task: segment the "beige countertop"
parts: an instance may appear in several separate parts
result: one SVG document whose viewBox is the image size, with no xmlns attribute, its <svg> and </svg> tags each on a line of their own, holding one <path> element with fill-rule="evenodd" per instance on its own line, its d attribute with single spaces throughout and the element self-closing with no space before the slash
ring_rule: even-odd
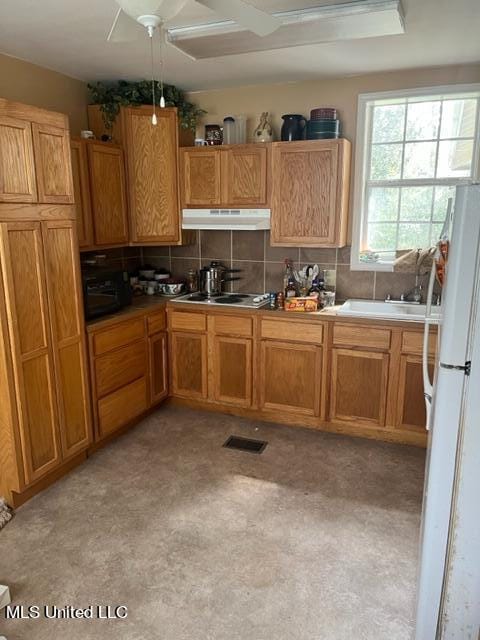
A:
<svg viewBox="0 0 480 640">
<path fill-rule="evenodd" d="M 172 298 L 164 298 L 157 296 L 140 296 L 133 298 L 132 304 L 114 313 L 87 321 L 86 326 L 87 331 L 91 332 L 103 328 L 130 317 L 140 316 L 155 310 L 168 307 L 191 312 L 213 312 L 223 314 L 256 314 L 285 320 L 305 322 L 338 320 L 344 323 L 350 323 L 374 325 L 387 325 L 417 328 L 424 325 L 420 320 L 405 320 L 352 316 L 340 316 L 337 312 L 341 305 L 331 307 L 315 312 L 287 312 L 281 309 L 271 310 L 266 306 L 255 309 L 250 308 L 204 304 L 191 304 L 179 301 Z"/>
<path fill-rule="evenodd" d="M 156 296 L 139 296 L 132 299 L 132 304 L 121 309 L 111 314 L 106 315 L 86 321 L 86 327 L 87 331 L 91 331 L 96 330 L 130 317 L 140 316 L 152 311 L 166 307 L 167 299 Z"/>
</svg>

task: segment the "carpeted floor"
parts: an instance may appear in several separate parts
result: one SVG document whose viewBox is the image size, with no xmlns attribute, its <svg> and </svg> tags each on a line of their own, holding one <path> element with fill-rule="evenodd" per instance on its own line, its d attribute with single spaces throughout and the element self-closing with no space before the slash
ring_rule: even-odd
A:
<svg viewBox="0 0 480 640">
<path fill-rule="evenodd" d="M 128 605 L 128 618 L 121 620 L 58 620 L 40 619 L 6 621 L 0 612 L 0 631 L 10 640 L 347 640 L 409 640 L 413 626 L 417 552 L 423 484 L 424 452 L 418 449 L 274 425 L 256 424 L 238 418 L 177 408 L 163 408 L 91 458 L 85 464 L 25 505 L 0 534 L 0 584 L 9 584 L 15 604 L 86 607 L 90 605 Z M 259 456 L 220 447 L 231 433 L 269 440 L 268 448 Z"/>
</svg>

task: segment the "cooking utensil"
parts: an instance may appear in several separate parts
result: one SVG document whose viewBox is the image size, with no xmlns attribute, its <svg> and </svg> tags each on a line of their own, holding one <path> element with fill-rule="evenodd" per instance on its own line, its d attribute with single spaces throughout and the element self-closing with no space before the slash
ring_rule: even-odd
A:
<svg viewBox="0 0 480 640">
<path fill-rule="evenodd" d="M 223 265 L 216 261 L 212 261 L 210 265 L 202 268 L 200 271 L 200 292 L 210 297 L 222 294 L 224 283 L 241 279 L 236 277 L 227 277 L 226 274 L 237 273 L 242 270 L 236 269 L 228 269 Z"/>
</svg>

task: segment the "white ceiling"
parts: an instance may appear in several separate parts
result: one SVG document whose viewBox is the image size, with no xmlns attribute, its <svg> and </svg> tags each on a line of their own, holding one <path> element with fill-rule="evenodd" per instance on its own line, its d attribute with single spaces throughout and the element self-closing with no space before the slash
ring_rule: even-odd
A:
<svg viewBox="0 0 480 640">
<path fill-rule="evenodd" d="M 403 35 L 322 44 L 198 61 L 192 61 L 169 46 L 166 67 L 166 80 L 186 89 L 194 90 L 270 82 L 293 81 L 397 69 L 479 62 L 480 0 L 403 0 L 407 32 Z M 108 44 L 105 39 L 118 7 L 114 0 L 0 0 L 0 51 L 83 80 L 138 79 L 149 76 L 149 54 L 146 40 L 125 44 Z M 217 15 L 190 0 L 175 21 L 177 26 L 210 20 Z M 320 5 L 323 0 L 252 0 L 253 5 L 272 11 Z"/>
</svg>

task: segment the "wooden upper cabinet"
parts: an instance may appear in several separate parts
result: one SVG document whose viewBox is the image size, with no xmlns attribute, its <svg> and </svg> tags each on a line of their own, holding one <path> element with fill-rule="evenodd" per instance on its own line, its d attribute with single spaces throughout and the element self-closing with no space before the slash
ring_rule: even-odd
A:
<svg viewBox="0 0 480 640">
<path fill-rule="evenodd" d="M 3 283 L 7 305 L 8 327 L 13 359 L 19 430 L 22 451 L 25 485 L 31 484 L 59 465 L 61 461 L 61 452 L 58 428 L 58 411 L 54 361 L 50 329 L 50 322 L 40 222 L 13 222 L 0 224 L 3 271 Z"/>
<path fill-rule="evenodd" d="M 207 207 L 220 205 L 222 196 L 221 181 L 221 159 L 220 150 L 216 149 L 195 148 L 182 151 L 182 173 L 183 195 L 183 204 L 185 207 L 192 206 L 203 206 Z"/>
<path fill-rule="evenodd" d="M 78 244 L 81 249 L 93 248 L 93 229 L 89 182 L 89 176 L 87 152 L 85 144 L 81 140 L 73 139 L 70 141 L 71 150 L 72 172 L 73 180 L 76 215 Z"/>
<path fill-rule="evenodd" d="M 69 135 L 66 129 L 33 122 L 32 126 L 36 174 L 37 178 L 38 198 L 39 203 L 74 204 L 74 198 Z"/>
<path fill-rule="evenodd" d="M 235 206 L 247 205 L 266 206 L 268 198 L 267 187 L 268 159 L 269 150 L 268 145 L 252 144 L 233 146 L 225 149 L 222 154 L 223 166 L 223 194 L 222 201 L 227 204 Z"/>
<path fill-rule="evenodd" d="M 93 224 L 94 244 L 100 246 L 119 244 L 126 244 L 128 240 L 127 201 L 126 193 L 123 152 L 121 148 L 110 143 L 93 142 L 87 144 Z"/>
<path fill-rule="evenodd" d="M 5 116 L 0 116 L 0 202 L 8 202 L 31 203 L 36 202 L 37 198 L 31 124 L 27 121 Z"/>
<path fill-rule="evenodd" d="M 269 145 L 255 144 L 190 148 L 181 150 L 182 186 L 182 207 L 251 207 L 264 207 L 268 206 L 270 169 L 269 156 Z"/>
<path fill-rule="evenodd" d="M 344 246 L 346 241 L 349 183 L 350 151 L 350 142 L 344 139 L 328 140 L 272 143 L 272 202 L 271 225 L 271 244 L 281 246 L 304 246 L 333 247 Z"/>
<path fill-rule="evenodd" d="M 176 109 L 158 109 L 157 114 L 157 126 L 152 125 L 151 119 L 152 115 L 151 107 L 126 108 L 122 112 L 125 137 L 124 142 L 127 160 L 131 244 L 167 244 L 178 243 L 180 239 L 180 221 L 178 197 L 177 164 L 178 132 Z"/>
</svg>

